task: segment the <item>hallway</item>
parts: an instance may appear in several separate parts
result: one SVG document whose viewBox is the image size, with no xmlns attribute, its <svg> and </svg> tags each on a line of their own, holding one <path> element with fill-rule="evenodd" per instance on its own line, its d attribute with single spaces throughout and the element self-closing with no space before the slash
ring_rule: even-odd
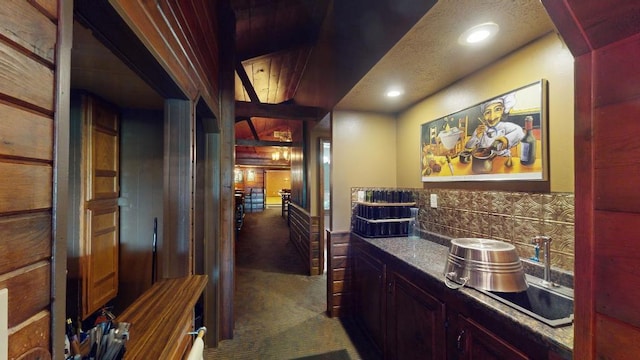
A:
<svg viewBox="0 0 640 360">
<path fill-rule="evenodd" d="M 293 245 L 289 240 L 289 230 L 279 208 L 253 213 L 247 213 L 236 243 L 236 292 L 235 297 L 236 321 L 233 339 L 220 342 L 218 347 L 205 350 L 205 359 L 323 359 L 327 360 L 370 359 L 375 357 L 368 352 L 368 345 L 360 346 L 365 342 L 353 325 L 326 316 L 326 276 L 304 276 L 304 267 Z"/>
</svg>

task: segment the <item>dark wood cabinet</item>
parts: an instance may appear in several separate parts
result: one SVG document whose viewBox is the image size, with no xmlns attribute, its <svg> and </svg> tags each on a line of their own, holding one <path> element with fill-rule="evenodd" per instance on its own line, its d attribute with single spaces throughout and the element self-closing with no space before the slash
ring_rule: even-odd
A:
<svg viewBox="0 0 640 360">
<path fill-rule="evenodd" d="M 379 351 L 384 351 L 384 329 L 385 293 L 384 289 L 385 275 L 385 265 L 379 260 L 363 252 L 356 257 L 355 276 L 357 278 L 355 299 L 356 303 L 355 309 L 358 320 L 375 345 L 377 346 Z"/>
<path fill-rule="evenodd" d="M 374 256 L 364 251 L 358 251 L 356 258 L 355 275 L 356 281 L 356 313 L 357 319 L 376 346 L 386 359 L 445 359 L 446 353 L 444 344 L 446 339 L 445 316 L 445 308 L 443 303 L 420 288 L 398 272 L 390 271 L 385 264 Z"/>
<path fill-rule="evenodd" d="M 471 303 L 459 292 L 448 289 L 444 285 L 394 257 L 355 236 L 354 244 L 356 250 L 354 259 L 355 309 L 356 320 L 372 340 L 384 359 L 514 359 L 553 359 L 561 357 L 552 352 L 547 345 L 542 344 L 521 333 L 522 329 L 517 330 L 511 325 L 500 323 L 489 310 L 481 310 L 482 305 Z"/>
<path fill-rule="evenodd" d="M 456 343 L 457 354 L 456 359 L 473 360 L 471 359 L 493 360 L 491 359 L 500 360 L 504 359 L 519 360 L 526 360 L 530 358 L 516 348 L 496 335 L 472 320 L 463 316 L 458 316 L 458 333 L 455 339 Z"/>
<path fill-rule="evenodd" d="M 398 273 L 391 271 L 387 274 L 387 321 L 386 332 L 387 336 L 385 357 L 391 359 L 445 359 L 446 355 L 445 347 L 446 333 L 445 305 L 440 301 L 426 292 Z"/>
</svg>

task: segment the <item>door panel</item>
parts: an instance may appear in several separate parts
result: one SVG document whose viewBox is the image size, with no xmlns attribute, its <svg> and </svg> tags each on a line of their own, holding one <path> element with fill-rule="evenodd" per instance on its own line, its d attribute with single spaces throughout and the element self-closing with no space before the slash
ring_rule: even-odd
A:
<svg viewBox="0 0 640 360">
<path fill-rule="evenodd" d="M 119 215 L 118 199 L 119 193 L 119 119 L 118 112 L 113 108 L 91 96 L 84 96 L 83 141 L 82 189 L 84 193 L 81 213 L 81 243 L 83 267 L 82 317 L 85 318 L 102 307 L 117 295 L 118 287 Z"/>
</svg>

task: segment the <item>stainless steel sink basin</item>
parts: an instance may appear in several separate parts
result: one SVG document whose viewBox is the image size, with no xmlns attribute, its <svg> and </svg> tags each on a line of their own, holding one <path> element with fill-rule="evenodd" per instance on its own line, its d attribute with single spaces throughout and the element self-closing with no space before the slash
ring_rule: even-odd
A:
<svg viewBox="0 0 640 360">
<path fill-rule="evenodd" d="M 573 324 L 573 290 L 563 286 L 548 288 L 541 286 L 542 279 L 527 275 L 526 279 L 529 286 L 527 290 L 519 292 L 499 292 L 480 290 L 483 293 L 552 327 L 559 327 Z"/>
</svg>

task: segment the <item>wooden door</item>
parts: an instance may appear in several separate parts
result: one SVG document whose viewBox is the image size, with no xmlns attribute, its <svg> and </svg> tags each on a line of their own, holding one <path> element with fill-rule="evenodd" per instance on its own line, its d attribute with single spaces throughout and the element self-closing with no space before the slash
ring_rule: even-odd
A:
<svg viewBox="0 0 640 360">
<path fill-rule="evenodd" d="M 118 250 L 119 216 L 118 200 L 119 192 L 119 119 L 117 111 L 106 104 L 90 96 L 85 96 L 83 102 L 83 144 L 81 174 L 81 185 L 80 234 L 80 243 L 82 275 L 82 317 L 85 318 L 103 306 L 117 295 L 118 285 Z"/>
<path fill-rule="evenodd" d="M 363 326 L 371 337 L 373 341 L 380 351 L 384 351 L 384 314 L 385 308 L 384 273 L 385 269 L 383 263 L 361 251 L 359 251 L 356 258 L 355 270 L 356 292 L 356 302 L 355 309 L 358 320 Z"/>
<path fill-rule="evenodd" d="M 445 304 L 424 291 L 405 278 L 392 271 L 387 273 L 387 280 L 389 292 L 387 299 L 387 341 L 385 358 L 392 359 L 416 359 L 433 360 L 446 358 L 445 343 L 446 339 L 445 318 Z"/>
<path fill-rule="evenodd" d="M 460 316 L 458 317 L 459 325 L 459 330 L 456 339 L 452 339 L 456 342 L 458 353 L 458 359 L 463 359 L 470 360 L 474 359 L 491 360 L 501 360 L 505 359 L 516 360 L 525 360 L 529 358 L 512 345 L 470 319 Z"/>
</svg>

